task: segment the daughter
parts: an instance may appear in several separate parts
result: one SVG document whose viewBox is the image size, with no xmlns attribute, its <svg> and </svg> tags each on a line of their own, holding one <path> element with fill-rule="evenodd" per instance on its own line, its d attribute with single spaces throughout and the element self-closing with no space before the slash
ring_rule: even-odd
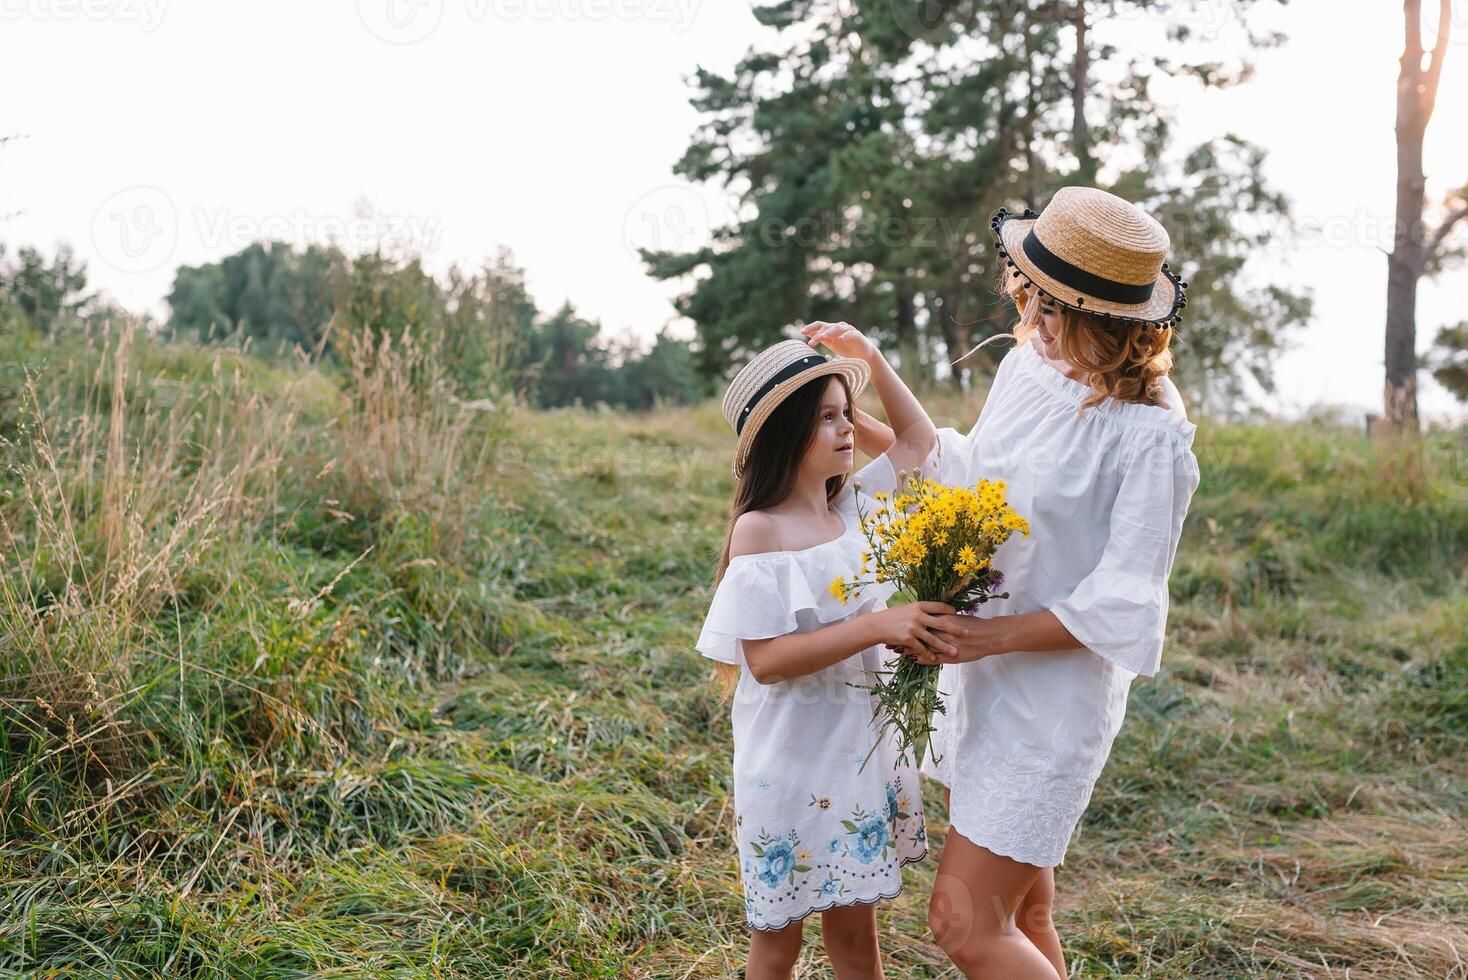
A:
<svg viewBox="0 0 1468 980">
<path fill-rule="evenodd" d="M 855 576 L 867 557 L 856 504 L 868 515 L 881 506 L 851 482 L 858 416 L 853 401 L 869 380 L 876 386 L 897 441 L 855 476 L 890 488 L 898 470 L 925 460 L 935 443 L 935 428 L 913 395 L 870 342 L 844 323 L 806 326 L 811 345 L 822 343 L 861 355 L 827 358 L 799 340 L 784 340 L 758 354 L 731 383 L 722 406 L 738 438 L 732 467 L 737 484 L 713 600 L 695 647 L 713 660 L 732 695 L 735 832 L 751 939 L 746 974 L 749 980 L 790 976 L 800 954 L 803 918 L 821 910 L 824 946 L 840 978 L 881 978 L 874 903 L 900 893 L 902 866 L 924 858 L 927 848 L 918 774 L 910 765 L 898 765 L 896 746 L 889 738 L 877 745 L 873 700 L 863 687 L 892 654 L 882 647 L 952 653 L 958 649 L 934 628 L 953 607 L 936 601 L 885 607 L 894 585 L 868 585 L 844 605 L 831 589 L 834 579 Z M 880 424 L 865 424 L 862 436 L 875 436 Z"/>
</svg>

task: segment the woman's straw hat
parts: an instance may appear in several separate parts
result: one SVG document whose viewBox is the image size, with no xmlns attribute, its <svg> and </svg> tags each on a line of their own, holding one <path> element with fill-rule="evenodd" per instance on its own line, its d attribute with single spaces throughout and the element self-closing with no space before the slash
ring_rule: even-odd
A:
<svg viewBox="0 0 1468 980">
<path fill-rule="evenodd" d="M 1020 214 L 1001 207 L 990 222 L 995 246 L 1015 277 L 1021 276 L 1060 305 L 1106 316 L 1119 321 L 1177 327 L 1186 303 L 1187 283 L 1171 272 L 1165 260 L 1171 242 L 1162 225 L 1134 204 L 1097 188 L 1073 186 L 1059 189 L 1040 215 L 1029 209 Z"/>
<path fill-rule="evenodd" d="M 756 436 L 768 418 L 783 400 L 803 385 L 819 377 L 837 375 L 844 377 L 853 401 L 870 380 L 870 368 L 864 361 L 854 358 L 825 356 L 812 349 L 807 343 L 793 339 L 779 342 L 758 354 L 733 379 L 723 399 L 723 415 L 739 437 L 733 463 L 733 473 L 736 479 L 741 477 L 745 460 Z"/>
</svg>

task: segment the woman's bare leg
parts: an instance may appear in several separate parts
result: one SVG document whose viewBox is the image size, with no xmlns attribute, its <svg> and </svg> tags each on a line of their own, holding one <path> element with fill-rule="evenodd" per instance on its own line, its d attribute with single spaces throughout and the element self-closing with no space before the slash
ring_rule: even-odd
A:
<svg viewBox="0 0 1468 980">
<path fill-rule="evenodd" d="M 801 951 L 803 922 L 797 921 L 778 931 L 751 930 L 750 946 L 746 967 L 746 980 L 790 980 Z"/>
<path fill-rule="evenodd" d="M 1055 967 L 1058 977 L 1064 980 L 1068 975 L 1060 939 L 1054 925 L 1052 915 L 1055 893 L 1054 868 L 1043 868 L 1036 877 L 1035 881 L 1021 902 L 1016 917 L 1018 927 Z"/>
<path fill-rule="evenodd" d="M 837 980 L 884 980 L 879 951 L 876 914 L 876 903 L 837 907 L 826 911 L 822 915 L 823 943 L 833 967 Z"/>
<path fill-rule="evenodd" d="M 1056 969 L 1059 978 L 1067 978 L 1069 974 L 1065 963 L 1062 945 L 1053 923 L 1054 887 L 1054 868 L 1045 868 L 1040 873 L 1020 904 L 1016 917 L 1017 926 L 1046 957 Z M 946 786 L 942 789 L 945 812 L 950 812 L 950 790 Z"/>
<path fill-rule="evenodd" d="M 1055 965 L 1016 924 L 1016 916 L 1023 901 L 1043 869 L 1013 860 L 972 843 L 951 827 L 946 839 L 929 908 L 929 925 L 939 945 L 969 980 L 1057 980 Z"/>
</svg>

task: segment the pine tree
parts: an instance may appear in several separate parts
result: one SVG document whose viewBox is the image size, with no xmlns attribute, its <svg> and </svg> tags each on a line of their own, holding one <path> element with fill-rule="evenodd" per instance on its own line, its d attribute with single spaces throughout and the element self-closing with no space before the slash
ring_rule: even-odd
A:
<svg viewBox="0 0 1468 980">
<path fill-rule="evenodd" d="M 1168 166 L 1169 116 L 1150 96 L 1149 83 L 1159 74 L 1186 74 L 1211 87 L 1246 80 L 1249 65 L 1187 61 L 1191 40 L 1185 16 L 1170 25 L 1171 56 L 1094 43 L 1096 19 L 1142 13 L 1161 18 L 1187 3 L 1106 1 L 1050 3 L 787 0 L 757 8 L 755 16 L 781 33 L 775 49 L 750 52 L 727 78 L 700 68 L 692 101 L 705 119 L 674 172 L 736 194 L 742 219 L 715 231 L 710 245 L 692 252 L 643 251 L 652 275 L 671 279 L 704 272 L 676 305 L 697 325 L 700 369 L 717 376 L 799 320 L 846 319 L 871 332 L 916 377 L 947 374 L 945 365 L 984 337 L 1007 328 L 1007 311 L 994 295 L 996 268 L 986 221 L 998 205 L 1039 207 L 1058 186 L 1096 182 L 1155 210 L 1172 229 L 1180 262 L 1228 258 L 1226 273 L 1263 240 L 1228 221 L 1236 207 L 1286 214 L 1286 202 L 1259 177 L 1263 154 L 1234 138 L 1196 149 L 1180 165 Z M 1267 383 L 1269 357 L 1284 329 L 1308 316 L 1309 299 L 1278 286 L 1245 293 L 1228 277 L 1207 281 L 1179 337 L 1198 388 L 1217 375 L 1217 390 L 1237 390 L 1233 377 L 1245 369 Z M 1276 35 L 1249 35 L 1252 46 L 1279 43 Z M 965 384 L 975 356 L 952 372 Z M 1236 357 L 1247 346 L 1257 357 Z"/>
</svg>

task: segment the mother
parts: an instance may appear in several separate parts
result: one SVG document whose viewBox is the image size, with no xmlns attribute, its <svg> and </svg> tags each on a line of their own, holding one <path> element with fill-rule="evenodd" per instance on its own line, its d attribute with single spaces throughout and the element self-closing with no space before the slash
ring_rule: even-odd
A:
<svg viewBox="0 0 1468 980">
<path fill-rule="evenodd" d="M 1160 224 L 1132 204 L 1096 188 L 1064 187 L 1041 213 L 998 211 L 990 225 L 1003 265 L 1002 288 L 1018 305 L 1017 346 L 1003 358 L 979 419 L 965 437 L 947 428 L 922 470 L 945 484 L 972 484 L 980 477 L 1006 480 L 1010 503 L 1030 521 L 1031 535 L 1006 542 L 994 557 L 1011 598 L 984 605 L 951 659 L 913 652 L 922 662 L 944 662 L 940 682 L 947 713 L 935 719 L 937 763 L 925 762 L 923 770 L 945 784 L 951 824 L 929 908 L 929 923 L 939 944 L 967 977 L 1064 978 L 1068 974 L 1051 915 L 1055 876 L 1122 722 L 1130 681 L 1159 669 L 1168 605 L 1167 581 L 1199 469 L 1191 448 L 1195 430 L 1170 379 L 1172 339 L 1187 289 L 1163 262 L 1171 242 Z M 858 446 L 874 456 L 891 444 L 887 427 L 864 415 L 858 419 Z M 825 324 L 805 328 L 813 343 L 831 335 Z"/>
</svg>

